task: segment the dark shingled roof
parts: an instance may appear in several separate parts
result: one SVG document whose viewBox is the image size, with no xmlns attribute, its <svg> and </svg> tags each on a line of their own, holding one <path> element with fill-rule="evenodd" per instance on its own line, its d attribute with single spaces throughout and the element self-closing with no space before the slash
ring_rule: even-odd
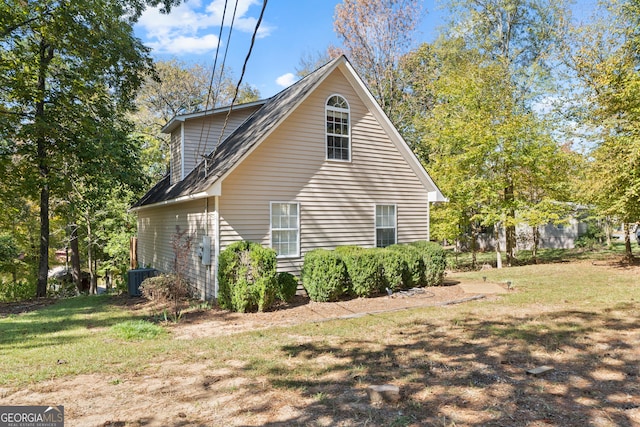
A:
<svg viewBox="0 0 640 427">
<path fill-rule="evenodd" d="M 262 107 L 250 116 L 211 153 L 206 161 L 208 172 L 205 177 L 205 161 L 203 161 L 180 182 L 170 185 L 170 175 L 166 176 L 142 197 L 132 208 L 136 208 L 163 202 L 207 191 L 214 183 L 228 171 L 250 150 L 261 140 L 262 136 L 271 131 L 290 112 L 292 107 L 299 100 L 307 95 L 335 66 L 339 61 L 346 61 L 345 57 L 341 56 L 324 65 L 304 78 L 265 101 Z"/>
</svg>

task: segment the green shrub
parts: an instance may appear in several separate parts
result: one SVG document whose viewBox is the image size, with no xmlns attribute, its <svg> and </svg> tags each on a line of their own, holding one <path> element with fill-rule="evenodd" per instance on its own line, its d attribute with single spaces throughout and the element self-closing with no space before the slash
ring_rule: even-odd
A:
<svg viewBox="0 0 640 427">
<path fill-rule="evenodd" d="M 281 272 L 276 275 L 276 280 L 278 284 L 277 295 L 276 294 L 277 299 L 286 302 L 291 302 L 296 294 L 297 289 L 298 285 L 298 278 L 292 274 L 288 272 Z"/>
<path fill-rule="evenodd" d="M 35 297 L 36 293 L 36 281 L 28 281 L 6 282 L 0 280 L 0 302 L 12 302 L 30 299 Z"/>
<path fill-rule="evenodd" d="M 349 291 L 359 297 L 371 297 L 376 295 L 384 290 L 380 252 L 377 248 L 345 247 L 336 248 L 345 265 L 347 270 L 349 285 Z"/>
<path fill-rule="evenodd" d="M 218 276 L 219 282 L 219 304 L 223 308 L 239 312 L 243 312 L 256 310 L 265 311 L 272 307 L 276 297 L 277 291 L 276 271 L 277 265 L 276 252 L 272 249 L 263 247 L 257 243 L 245 241 L 241 241 L 230 244 L 220 255 Z"/>
<path fill-rule="evenodd" d="M 394 291 L 410 288 L 411 276 L 406 262 L 400 251 L 393 250 L 389 250 L 385 248 L 381 253 L 382 274 L 384 286 Z"/>
<path fill-rule="evenodd" d="M 408 272 L 406 276 L 405 288 L 408 288 L 424 286 L 425 282 L 425 266 L 423 256 L 420 249 L 418 247 L 404 244 L 396 244 L 388 247 L 387 250 L 398 252 L 407 266 Z"/>
<path fill-rule="evenodd" d="M 305 254 L 302 272 L 302 284 L 312 301 L 337 301 L 340 297 L 344 295 L 347 289 L 347 271 L 345 265 L 337 252 L 321 249 L 316 249 Z"/>
<path fill-rule="evenodd" d="M 444 278 L 444 274 L 447 264 L 446 253 L 442 247 L 437 243 L 426 241 L 417 241 L 410 244 L 421 252 L 425 268 L 424 283 L 425 286 L 437 286 L 442 284 Z"/>
</svg>

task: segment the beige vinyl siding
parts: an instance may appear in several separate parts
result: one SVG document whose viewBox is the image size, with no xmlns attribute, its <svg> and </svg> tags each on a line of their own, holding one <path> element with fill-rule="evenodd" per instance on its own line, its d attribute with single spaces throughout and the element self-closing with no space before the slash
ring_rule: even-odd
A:
<svg viewBox="0 0 640 427">
<path fill-rule="evenodd" d="M 189 121 L 188 126 L 185 126 L 184 137 L 185 141 L 184 148 L 184 167 L 185 171 L 184 176 L 188 175 L 203 159 L 202 155 L 211 153 L 217 144 L 224 125 L 226 113 L 220 113 L 214 116 L 207 116 Z M 232 110 L 223 134 L 222 140 L 228 136 L 250 116 L 254 112 L 260 107 L 258 106 L 251 108 L 245 108 L 236 111 Z"/>
<path fill-rule="evenodd" d="M 182 160 L 181 155 L 182 149 L 181 126 L 179 126 L 171 132 L 170 141 L 170 171 L 171 169 L 170 181 L 172 185 L 182 180 L 181 171 L 182 173 Z"/>
<path fill-rule="evenodd" d="M 198 288 L 201 297 L 209 298 L 213 296 L 213 266 L 204 266 L 198 254 L 198 248 L 207 232 L 211 237 L 212 242 L 211 265 L 215 258 L 213 252 L 214 230 L 214 199 L 210 198 L 166 206 L 143 209 L 138 212 L 138 259 L 140 267 L 152 267 L 164 272 L 173 272 L 175 255 L 172 245 L 172 241 L 178 226 L 181 231 L 187 230 L 187 235 L 192 237 L 191 251 L 188 255 L 188 265 L 186 276 L 190 283 Z M 206 289 L 206 295 L 202 292 Z"/>
<path fill-rule="evenodd" d="M 428 238 L 428 192 L 374 117 L 367 109 L 340 71 L 336 70 L 264 142 L 223 181 L 220 208 L 221 227 L 220 231 L 221 249 L 237 239 L 253 240 L 266 245 L 270 243 L 270 201 L 300 202 L 301 258 L 280 260 L 279 268 L 297 273 L 305 252 L 316 248 L 333 248 L 340 245 L 353 244 L 371 247 L 375 245 L 375 204 L 397 204 L 398 242 L 406 242 Z M 344 96 L 350 104 L 352 162 L 326 160 L 325 102 L 332 93 Z"/>
</svg>

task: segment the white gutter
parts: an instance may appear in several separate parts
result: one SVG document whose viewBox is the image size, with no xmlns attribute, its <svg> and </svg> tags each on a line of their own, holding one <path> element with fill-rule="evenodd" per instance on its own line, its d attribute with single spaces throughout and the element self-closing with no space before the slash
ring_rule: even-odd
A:
<svg viewBox="0 0 640 427">
<path fill-rule="evenodd" d="M 449 202 L 449 199 L 444 196 L 440 191 L 432 191 L 428 192 L 428 201 L 431 202 Z"/>
<path fill-rule="evenodd" d="M 129 212 L 137 212 L 144 209 L 149 208 L 165 206 L 172 205 L 178 203 L 189 201 L 197 200 L 209 197 L 217 196 L 221 195 L 221 181 L 217 181 L 206 191 L 191 194 L 151 204 L 135 207 L 130 209 Z"/>
</svg>

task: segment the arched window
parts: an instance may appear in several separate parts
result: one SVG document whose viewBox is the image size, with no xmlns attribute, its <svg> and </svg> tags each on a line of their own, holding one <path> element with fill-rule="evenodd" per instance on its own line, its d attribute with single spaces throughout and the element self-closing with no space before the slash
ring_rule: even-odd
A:
<svg viewBox="0 0 640 427">
<path fill-rule="evenodd" d="M 346 99 L 339 95 L 331 95 L 327 101 L 326 106 L 326 156 L 328 160 L 337 160 L 350 161 L 351 157 L 350 148 L 350 129 L 349 118 L 350 110 Z"/>
</svg>

